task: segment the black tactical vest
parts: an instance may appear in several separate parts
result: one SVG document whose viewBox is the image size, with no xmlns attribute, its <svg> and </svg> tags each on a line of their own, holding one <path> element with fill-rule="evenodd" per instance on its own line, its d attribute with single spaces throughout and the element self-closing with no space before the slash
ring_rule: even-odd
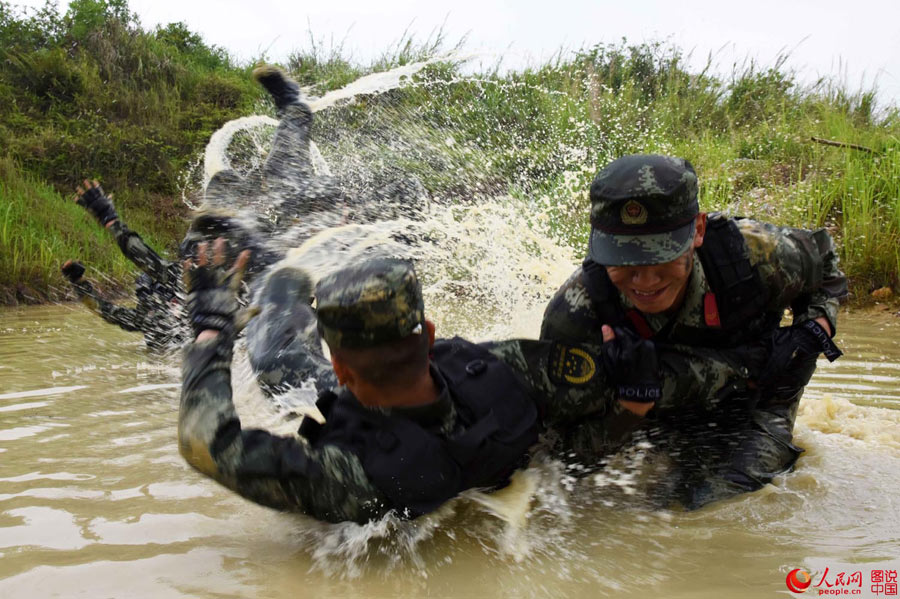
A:
<svg viewBox="0 0 900 599">
<path fill-rule="evenodd" d="M 350 392 L 321 394 L 317 405 L 327 421 L 321 425 L 309 418 L 304 419 L 300 432 L 314 448 L 330 444 L 346 449 L 358 456 L 369 479 L 387 498 L 402 517 L 413 518 L 429 512 L 461 492 L 471 488 L 495 488 L 505 486 L 514 470 L 527 464 L 527 449 L 537 441 L 539 426 L 537 407 L 507 365 L 481 347 L 459 338 L 435 342 L 431 361 L 444 376 L 462 427 L 460 433 L 445 437 L 425 429 L 415 422 L 397 414 L 363 407 Z"/>
<path fill-rule="evenodd" d="M 734 218 L 730 218 L 720 213 L 711 213 L 708 217 L 704 243 L 696 250 L 711 290 L 705 299 L 707 327 L 690 327 L 681 325 L 675 330 L 664 330 L 660 332 L 666 336 L 665 341 L 700 346 L 725 348 L 755 341 L 764 333 L 778 327 L 782 313 L 766 310 L 770 294 L 759 275 L 758 268 L 750 263 L 748 248 Z M 582 282 L 591 300 L 594 311 L 602 323 L 631 328 L 647 339 L 654 335 L 638 310 L 626 311 L 621 303 L 618 292 L 610 280 L 604 267 L 587 258 L 582 265 Z"/>
</svg>

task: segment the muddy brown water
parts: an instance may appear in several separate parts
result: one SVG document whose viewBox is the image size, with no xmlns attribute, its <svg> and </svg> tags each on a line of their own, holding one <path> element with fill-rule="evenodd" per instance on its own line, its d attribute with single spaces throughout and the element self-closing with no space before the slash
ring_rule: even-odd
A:
<svg viewBox="0 0 900 599">
<path fill-rule="evenodd" d="M 806 451 L 795 470 L 759 492 L 691 513 L 655 512 L 630 507 L 627 500 L 628 473 L 576 482 L 547 463 L 536 466 L 493 507 L 477 500 L 458 500 L 436 516 L 407 524 L 388 520 L 368 525 L 322 525 L 296 515 L 281 514 L 244 501 L 190 470 L 177 453 L 175 439 L 180 373 L 177 355 L 161 359 L 146 353 L 139 337 L 106 325 L 76 304 L 0 311 L 0 597 L 522 597 L 742 597 L 789 596 L 784 577 L 794 567 L 814 572 L 863 571 L 863 596 L 870 596 L 870 571 L 900 566 L 900 317 L 884 313 L 843 315 L 837 340 L 847 355 L 835 364 L 821 363 L 801 406 L 795 438 Z M 265 424 L 279 419 L 252 391 L 245 369 L 237 368 L 238 409 Z"/>
</svg>

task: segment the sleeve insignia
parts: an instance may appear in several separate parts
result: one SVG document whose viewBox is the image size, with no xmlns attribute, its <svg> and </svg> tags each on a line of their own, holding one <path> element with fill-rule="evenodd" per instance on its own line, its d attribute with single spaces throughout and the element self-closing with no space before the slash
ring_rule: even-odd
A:
<svg viewBox="0 0 900 599">
<path fill-rule="evenodd" d="M 594 376 L 596 372 L 596 361 L 590 353 L 579 347 L 571 347 L 556 343 L 551 350 L 550 358 L 548 367 L 550 379 L 557 384 L 580 385 L 587 384 Z"/>
</svg>

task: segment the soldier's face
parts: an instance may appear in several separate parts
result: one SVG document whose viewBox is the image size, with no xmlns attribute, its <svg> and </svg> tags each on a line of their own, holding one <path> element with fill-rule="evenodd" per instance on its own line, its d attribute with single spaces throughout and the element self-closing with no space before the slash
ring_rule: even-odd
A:
<svg viewBox="0 0 900 599">
<path fill-rule="evenodd" d="M 661 313 L 676 310 L 683 301 L 689 279 L 692 271 L 694 250 L 701 246 L 705 232 L 705 214 L 701 214 L 697 220 L 694 240 L 691 247 L 682 255 L 672 261 L 660 264 L 635 266 L 606 266 L 606 270 L 613 285 L 629 299 L 639 311 L 646 313 Z"/>
<path fill-rule="evenodd" d="M 638 310 L 647 313 L 659 313 L 668 311 L 678 306 L 683 298 L 692 267 L 693 249 L 689 249 L 685 254 L 670 262 L 656 265 L 609 267 L 605 267 L 613 285 L 630 300 Z"/>
</svg>

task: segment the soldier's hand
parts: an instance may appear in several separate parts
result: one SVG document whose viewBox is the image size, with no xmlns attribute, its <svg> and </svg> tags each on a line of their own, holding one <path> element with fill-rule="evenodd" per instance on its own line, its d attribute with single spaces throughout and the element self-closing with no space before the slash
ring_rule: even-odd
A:
<svg viewBox="0 0 900 599">
<path fill-rule="evenodd" d="M 74 284 L 79 282 L 84 274 L 86 268 L 79 262 L 71 260 L 67 260 L 61 267 L 61 271 L 64 277 L 72 283 Z"/>
<path fill-rule="evenodd" d="M 646 402 L 636 401 L 624 399 L 619 399 L 620 405 L 628 411 L 641 417 L 645 416 L 654 405 L 654 401 Z M 614 341 L 616 337 L 615 333 L 612 327 L 604 324 L 601 328 L 602 339 L 603 343 Z"/>
<path fill-rule="evenodd" d="M 184 279 L 187 295 L 187 306 L 189 318 L 195 337 L 199 341 L 215 337 L 220 332 L 224 331 L 229 334 L 236 334 L 244 323 L 238 321 L 238 305 L 237 295 L 250 253 L 248 250 L 241 252 L 231 269 L 225 270 L 225 238 L 219 238 L 214 241 L 211 262 L 209 255 L 209 245 L 205 242 L 198 245 L 196 259 L 184 261 Z"/>
<path fill-rule="evenodd" d="M 829 361 L 834 361 L 843 354 L 831 339 L 828 331 L 816 320 L 810 320 L 788 327 L 782 327 L 774 331 L 766 340 L 770 350 L 768 363 L 763 371 L 772 374 L 790 368 L 792 363 L 823 353 Z"/>
<path fill-rule="evenodd" d="M 781 394 L 789 394 L 794 393 L 807 384 L 815 369 L 815 363 L 819 353 L 823 353 L 830 362 L 843 355 L 831 339 L 827 331 L 814 319 L 788 327 L 782 327 L 771 333 L 765 341 L 769 357 L 760 377 L 760 387 Z"/>
<path fill-rule="evenodd" d="M 652 341 L 644 339 L 629 329 L 619 328 L 613 329 L 605 325 L 602 330 L 604 342 L 600 349 L 602 362 L 608 378 L 616 387 L 617 397 L 625 408 L 640 415 L 646 414 L 661 394 L 661 387 L 656 349 Z"/>
<path fill-rule="evenodd" d="M 82 186 L 77 186 L 75 200 L 78 205 L 82 206 L 100 222 L 105 228 L 118 219 L 118 217 L 110 197 L 105 195 L 98 181 L 90 181 L 85 179 Z"/>
</svg>

